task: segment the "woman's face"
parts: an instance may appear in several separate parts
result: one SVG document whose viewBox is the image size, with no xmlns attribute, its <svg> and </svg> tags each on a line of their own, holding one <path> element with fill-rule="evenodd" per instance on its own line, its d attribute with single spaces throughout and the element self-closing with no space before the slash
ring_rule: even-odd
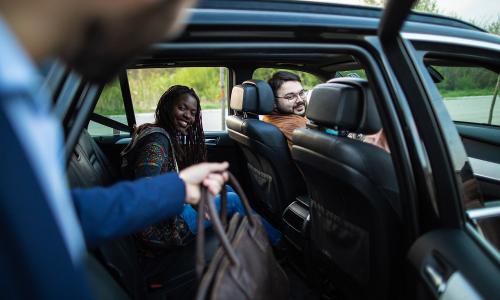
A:
<svg viewBox="0 0 500 300">
<path fill-rule="evenodd" d="M 181 94 L 177 99 L 174 105 L 172 113 L 172 119 L 175 127 L 177 131 L 185 135 L 187 135 L 189 127 L 194 123 L 197 112 L 197 101 L 194 97 L 189 94 Z"/>
</svg>

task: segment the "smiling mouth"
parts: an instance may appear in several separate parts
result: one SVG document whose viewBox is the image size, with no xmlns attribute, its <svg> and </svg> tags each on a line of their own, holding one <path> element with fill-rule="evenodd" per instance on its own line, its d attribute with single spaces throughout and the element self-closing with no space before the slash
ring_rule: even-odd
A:
<svg viewBox="0 0 500 300">
<path fill-rule="evenodd" d="M 293 109 L 298 110 L 303 110 L 305 107 L 306 106 L 302 104 L 297 106 Z"/>
<path fill-rule="evenodd" d="M 189 127 L 190 125 L 190 123 L 180 120 L 182 121 L 178 121 L 179 128 L 180 126 L 183 129 L 185 129 Z"/>
</svg>

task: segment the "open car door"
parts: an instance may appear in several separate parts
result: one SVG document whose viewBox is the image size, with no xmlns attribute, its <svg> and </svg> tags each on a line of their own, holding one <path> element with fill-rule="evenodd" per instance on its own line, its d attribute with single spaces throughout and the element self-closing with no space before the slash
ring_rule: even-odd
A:
<svg viewBox="0 0 500 300">
<path fill-rule="evenodd" d="M 402 31 L 403 25 L 415 2 L 410 0 L 389 0 L 379 26 L 379 39 L 387 59 L 386 67 L 392 72 L 408 103 L 425 152 L 424 156 L 428 162 L 427 171 L 417 175 L 433 201 L 436 219 L 431 222 L 422 211 L 417 211 L 419 229 L 408 254 L 410 274 L 407 281 L 406 295 L 401 298 L 412 299 L 500 299 L 500 257 L 498 247 L 500 206 L 497 201 L 484 202 L 464 146 L 457 130 L 448 113 L 439 93 L 425 67 L 422 54 L 415 47 L 412 39 L 417 36 Z M 417 38 L 428 46 L 434 43 L 444 49 L 453 49 L 457 56 L 472 45 L 479 47 L 473 54 L 481 57 L 478 61 L 487 62 L 492 69 L 499 70 L 500 44 L 472 39 L 465 42 L 457 37 L 420 34 Z M 471 52 L 463 54 L 471 56 Z"/>
</svg>

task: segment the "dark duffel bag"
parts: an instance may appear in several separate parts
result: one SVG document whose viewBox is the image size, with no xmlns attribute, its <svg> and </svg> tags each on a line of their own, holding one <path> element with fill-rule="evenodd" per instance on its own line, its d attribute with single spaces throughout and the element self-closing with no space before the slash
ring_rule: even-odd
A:
<svg viewBox="0 0 500 300">
<path fill-rule="evenodd" d="M 197 270 L 200 280 L 196 300 L 208 299 L 227 300 L 245 299 L 274 300 L 287 299 L 289 294 L 289 285 L 287 276 L 275 258 L 265 230 L 258 216 L 253 214 L 247 198 L 238 182 L 233 175 L 229 174 L 229 181 L 239 195 L 247 215 L 234 214 L 226 227 L 226 210 L 227 194 L 224 188 L 221 194 L 221 217 L 218 216 L 214 202 L 205 188 L 202 192 L 202 198 L 199 205 L 197 243 Z M 204 251 L 204 218 L 206 214 L 210 217 L 214 230 L 222 242 L 208 266 L 205 266 Z"/>
</svg>

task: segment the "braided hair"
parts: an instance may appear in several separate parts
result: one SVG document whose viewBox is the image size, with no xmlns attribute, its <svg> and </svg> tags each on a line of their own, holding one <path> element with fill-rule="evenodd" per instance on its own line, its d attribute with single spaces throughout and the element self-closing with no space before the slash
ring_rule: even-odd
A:
<svg viewBox="0 0 500 300">
<path fill-rule="evenodd" d="M 181 169 L 188 167 L 194 164 L 206 161 L 206 148 L 204 140 L 204 133 L 202 123 L 201 108 L 199 98 L 193 89 L 186 86 L 178 85 L 174 85 L 164 92 L 159 101 L 155 113 L 155 124 L 166 130 L 171 138 L 179 167 Z M 185 94 L 189 94 L 197 101 L 197 109 L 194 122 L 188 129 L 187 135 L 182 135 L 176 128 L 175 122 L 172 118 L 172 113 L 177 102 L 180 96 Z"/>
</svg>

